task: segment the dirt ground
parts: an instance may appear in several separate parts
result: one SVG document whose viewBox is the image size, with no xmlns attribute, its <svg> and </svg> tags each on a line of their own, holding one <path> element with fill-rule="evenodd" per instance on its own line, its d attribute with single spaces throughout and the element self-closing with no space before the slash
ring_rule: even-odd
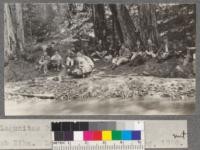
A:
<svg viewBox="0 0 200 150">
<path fill-rule="evenodd" d="M 56 95 L 55 98 L 60 100 L 60 97 L 67 97 L 68 100 L 79 99 L 83 97 L 89 98 L 98 96 L 111 98 L 115 97 L 128 98 L 136 96 L 154 95 L 159 95 L 165 97 L 170 97 L 173 99 L 182 99 L 182 96 L 195 96 L 195 78 L 164 78 L 162 77 L 174 72 L 175 64 L 173 60 L 170 62 L 164 62 L 163 64 L 159 64 L 152 62 L 142 65 L 135 67 L 131 67 L 127 64 L 119 67 L 114 70 L 111 69 L 111 64 L 104 62 L 96 61 L 94 70 L 91 75 L 87 78 L 79 79 L 75 79 L 65 74 L 65 70 L 58 72 L 52 70 L 45 76 L 40 72 L 34 68 L 35 66 L 29 63 L 19 62 L 15 62 L 5 67 L 5 78 L 6 88 L 11 90 L 16 86 L 21 88 L 15 92 L 17 93 L 40 94 L 48 92 Z"/>
<path fill-rule="evenodd" d="M 164 78 L 163 75 L 169 75 L 174 70 L 174 62 L 165 62 L 162 64 L 158 64 L 153 62 L 135 67 L 131 67 L 127 64 L 121 66 L 112 71 L 110 63 L 100 63 L 96 60 L 95 65 L 95 69 L 89 77 L 80 79 L 75 79 L 67 75 L 63 75 L 63 71 L 59 72 L 51 71 L 45 76 L 28 63 L 15 62 L 5 67 L 5 109 L 8 115 L 16 114 L 21 115 L 44 115 L 49 114 L 53 115 L 68 114 L 104 114 L 106 111 L 106 114 L 190 114 L 194 111 L 196 89 L 195 88 L 196 82 L 195 78 Z"/>
</svg>

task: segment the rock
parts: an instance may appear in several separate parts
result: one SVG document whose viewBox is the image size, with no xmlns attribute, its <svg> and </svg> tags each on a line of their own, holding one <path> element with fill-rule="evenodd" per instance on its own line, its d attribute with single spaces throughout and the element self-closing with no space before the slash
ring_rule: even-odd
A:
<svg viewBox="0 0 200 150">
<path fill-rule="evenodd" d="M 143 71 L 142 74 L 148 76 L 151 74 L 145 71 Z"/>
<path fill-rule="evenodd" d="M 170 95 L 166 93 L 165 93 L 160 96 L 164 97 L 168 97 L 169 99 Z"/>
<path fill-rule="evenodd" d="M 183 90 L 183 87 L 178 87 L 178 90 Z"/>
</svg>

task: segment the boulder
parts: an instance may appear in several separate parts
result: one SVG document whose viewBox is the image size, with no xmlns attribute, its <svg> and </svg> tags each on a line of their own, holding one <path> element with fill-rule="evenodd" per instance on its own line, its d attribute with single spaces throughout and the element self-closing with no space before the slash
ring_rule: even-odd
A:
<svg viewBox="0 0 200 150">
<path fill-rule="evenodd" d="M 72 70 L 71 75 L 75 77 L 85 77 L 89 75 L 93 70 L 94 68 L 94 64 L 93 62 L 89 57 L 82 54 L 80 55 L 78 55 L 75 59 L 75 64 L 76 64 L 74 69 Z"/>
</svg>

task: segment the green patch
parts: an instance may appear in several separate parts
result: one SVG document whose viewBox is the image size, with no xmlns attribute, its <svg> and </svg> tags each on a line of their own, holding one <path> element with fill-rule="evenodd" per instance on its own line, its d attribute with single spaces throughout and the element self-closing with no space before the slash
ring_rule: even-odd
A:
<svg viewBox="0 0 200 150">
<path fill-rule="evenodd" d="M 121 131 L 112 131 L 112 140 L 121 140 Z"/>
</svg>

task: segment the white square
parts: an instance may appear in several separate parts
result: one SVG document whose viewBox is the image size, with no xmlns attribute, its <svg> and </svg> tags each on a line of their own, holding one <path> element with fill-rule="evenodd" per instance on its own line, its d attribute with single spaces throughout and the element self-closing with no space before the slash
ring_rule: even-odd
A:
<svg viewBox="0 0 200 150">
<path fill-rule="evenodd" d="M 125 130 L 134 130 L 135 128 L 134 124 L 135 126 L 135 121 L 126 121 L 124 122 L 125 124 Z"/>
<path fill-rule="evenodd" d="M 124 130 L 125 128 L 125 123 L 123 122 L 117 122 L 116 129 L 119 130 Z"/>
<path fill-rule="evenodd" d="M 74 141 L 83 141 L 83 131 L 74 131 Z"/>
</svg>

